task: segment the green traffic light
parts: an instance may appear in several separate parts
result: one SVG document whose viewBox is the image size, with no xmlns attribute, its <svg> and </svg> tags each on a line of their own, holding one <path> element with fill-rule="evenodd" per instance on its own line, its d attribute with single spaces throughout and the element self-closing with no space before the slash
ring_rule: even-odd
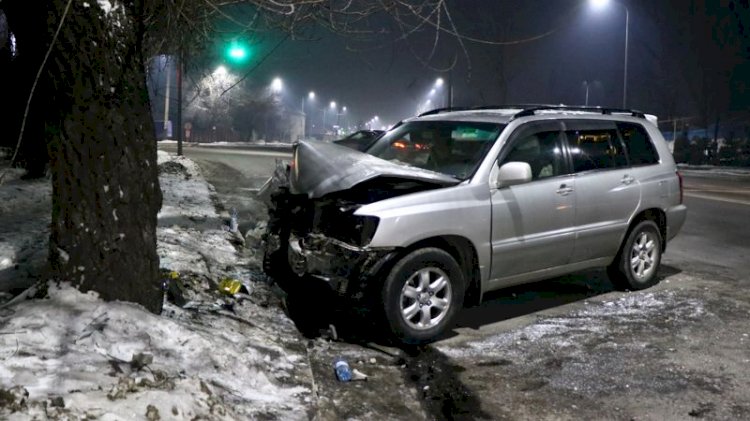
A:
<svg viewBox="0 0 750 421">
<path fill-rule="evenodd" d="M 229 53 L 230 57 L 235 58 L 233 59 L 241 60 L 245 58 L 247 54 L 245 49 L 238 47 L 234 47 L 230 49 Z"/>
<path fill-rule="evenodd" d="M 244 62 L 249 58 L 250 54 L 248 47 L 237 42 L 234 42 L 227 48 L 226 53 L 227 59 L 235 63 L 240 64 Z"/>
</svg>

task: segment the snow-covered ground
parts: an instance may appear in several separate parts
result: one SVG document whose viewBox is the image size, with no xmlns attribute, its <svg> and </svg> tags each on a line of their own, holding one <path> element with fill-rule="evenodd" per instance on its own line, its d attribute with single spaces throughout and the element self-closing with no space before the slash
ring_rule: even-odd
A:
<svg viewBox="0 0 750 421">
<path fill-rule="evenodd" d="M 188 303 L 181 307 L 167 301 L 161 315 L 153 315 L 137 305 L 121 302 L 104 302 L 94 293 L 82 293 L 68 285 L 49 284 L 44 298 L 13 300 L 0 306 L 0 419 L 16 420 L 39 419 L 101 419 L 105 420 L 168 419 L 307 419 L 312 397 L 312 378 L 303 342 L 292 323 L 283 315 L 269 286 L 252 271 L 254 262 L 241 259 L 231 243 L 234 235 L 225 231 L 211 200 L 212 188 L 203 178 L 198 167 L 188 159 L 171 157 L 159 152 L 160 180 L 165 200 L 159 216 L 158 249 L 165 274 L 173 272 Z M 26 242 L 45 241 L 43 232 L 29 233 L 40 221 L 22 225 L 28 203 L 49 202 L 49 190 L 17 179 L 0 186 L 3 222 L 11 219 L 21 225 L 5 226 L 0 243 L 0 270 L 15 267 Z M 217 283 L 230 276 L 242 280 L 247 293 L 229 297 L 218 292 Z M 234 267 L 246 268 L 238 273 Z"/>
</svg>

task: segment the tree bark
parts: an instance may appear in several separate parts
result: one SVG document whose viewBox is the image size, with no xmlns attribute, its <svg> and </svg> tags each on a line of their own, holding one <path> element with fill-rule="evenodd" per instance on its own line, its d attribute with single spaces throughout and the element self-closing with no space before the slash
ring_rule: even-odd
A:
<svg viewBox="0 0 750 421">
<path fill-rule="evenodd" d="M 52 172 L 53 202 L 49 257 L 53 278 L 70 282 L 82 291 L 96 291 L 104 299 L 136 302 L 155 313 L 161 312 L 163 295 L 159 278 L 159 260 L 156 251 L 156 224 L 162 198 L 158 181 L 155 132 L 149 106 L 141 41 L 143 37 L 143 10 L 141 1 L 110 1 L 107 11 L 108 2 L 55 0 L 48 3 L 51 10 L 49 22 L 50 40 L 68 5 L 59 37 L 54 44 L 43 75 L 49 107 L 45 117 Z"/>
</svg>

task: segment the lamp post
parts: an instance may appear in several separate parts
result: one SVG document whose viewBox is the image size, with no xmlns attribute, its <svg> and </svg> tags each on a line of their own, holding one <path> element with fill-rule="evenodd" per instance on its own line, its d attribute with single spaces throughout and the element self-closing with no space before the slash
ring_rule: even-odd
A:
<svg viewBox="0 0 750 421">
<path fill-rule="evenodd" d="M 307 96 L 308 97 L 303 97 L 301 104 L 301 109 L 303 116 L 304 120 L 303 127 L 303 136 L 305 136 L 308 131 L 307 129 L 307 125 L 308 121 L 306 112 L 305 111 L 305 105 L 306 99 L 312 102 L 315 98 L 315 93 L 314 91 L 310 91 Z M 310 121 L 310 125 L 312 126 L 312 121 Z"/>
<path fill-rule="evenodd" d="M 434 95 L 435 92 L 439 89 L 443 87 L 444 83 L 444 81 L 442 77 L 438 77 L 435 81 L 434 86 L 430 92 L 430 96 Z M 442 107 L 444 102 L 444 98 L 440 98 L 442 99 L 439 101 L 435 101 L 435 105 L 438 107 Z"/>
<path fill-rule="evenodd" d="M 624 65 L 623 86 L 623 98 L 622 107 L 626 109 L 627 103 L 627 91 L 628 69 L 628 57 L 629 35 L 629 10 L 623 2 L 618 3 L 624 8 L 626 14 L 625 29 Z M 609 0 L 589 0 L 591 5 L 595 8 L 600 9 L 605 7 L 609 4 Z"/>
<path fill-rule="evenodd" d="M 588 81 L 584 81 L 583 84 L 585 88 L 585 106 L 588 106 L 589 104 L 589 87 L 590 85 Z"/>
<path fill-rule="evenodd" d="M 329 107 L 330 109 L 335 111 L 336 109 L 336 103 L 335 101 L 331 101 L 329 105 Z M 325 131 L 326 117 L 326 113 L 327 109 L 325 108 L 324 107 L 323 114 L 323 123 L 324 129 Z"/>
<path fill-rule="evenodd" d="M 340 125 L 340 119 L 341 115 L 345 115 L 346 111 L 347 111 L 347 107 L 343 105 L 342 110 L 340 113 L 337 113 L 337 125 L 341 126 Z"/>
</svg>

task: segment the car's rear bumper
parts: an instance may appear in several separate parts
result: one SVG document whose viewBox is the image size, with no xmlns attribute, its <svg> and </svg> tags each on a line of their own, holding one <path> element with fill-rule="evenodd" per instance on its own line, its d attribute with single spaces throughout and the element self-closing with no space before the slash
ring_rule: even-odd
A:
<svg viewBox="0 0 750 421">
<path fill-rule="evenodd" d="M 684 224 L 686 219 L 687 213 L 687 207 L 683 204 L 671 207 L 666 210 L 666 215 L 667 227 L 666 240 L 669 241 L 676 236 Z"/>
</svg>

